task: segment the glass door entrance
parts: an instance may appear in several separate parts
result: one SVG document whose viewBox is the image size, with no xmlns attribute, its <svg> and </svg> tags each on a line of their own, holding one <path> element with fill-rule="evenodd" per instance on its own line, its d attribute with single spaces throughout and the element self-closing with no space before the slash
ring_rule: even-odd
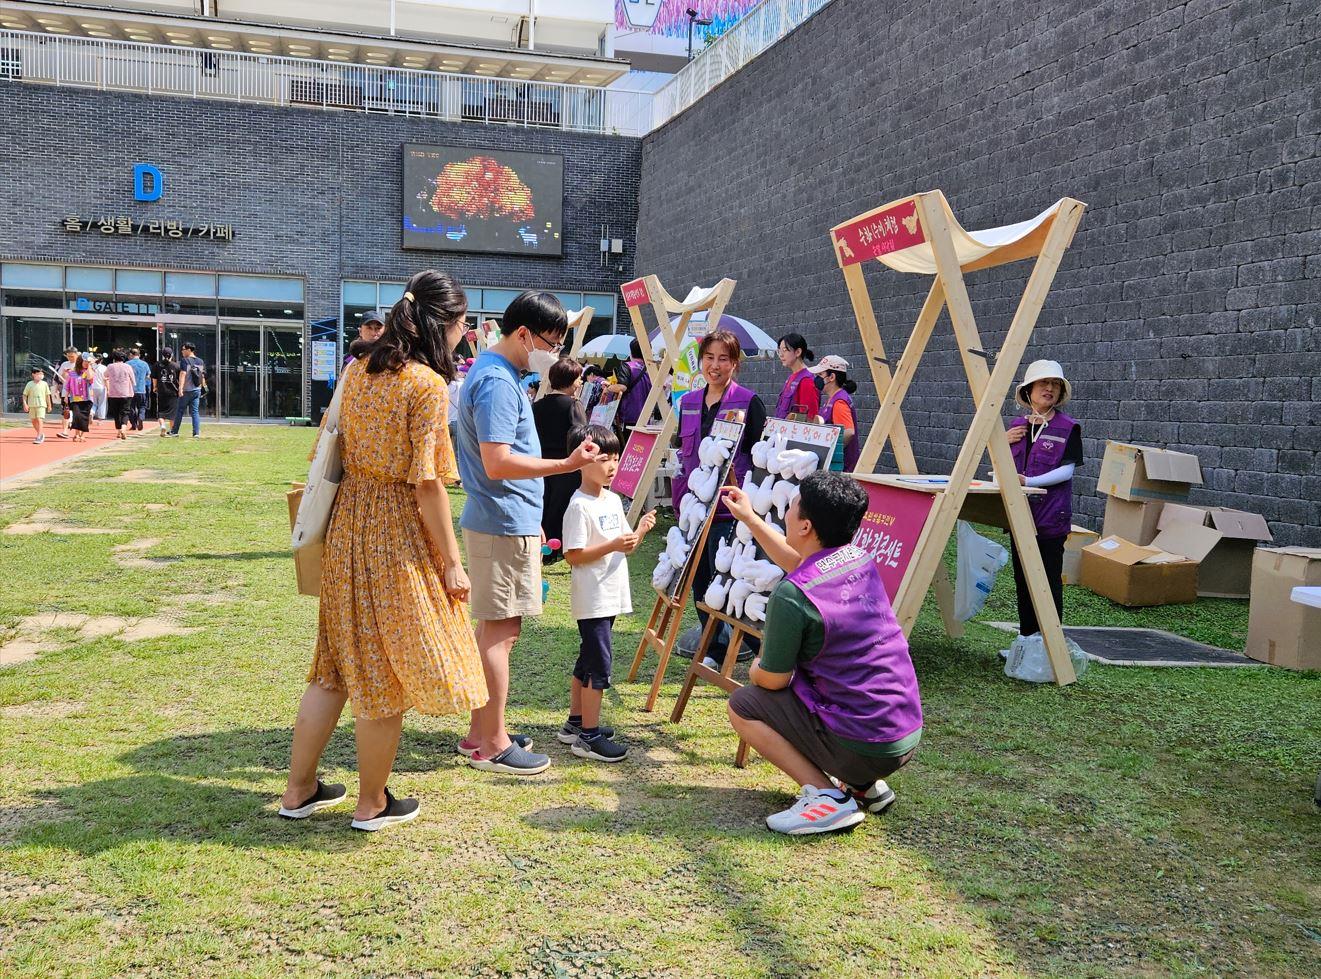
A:
<svg viewBox="0 0 1321 979">
<path fill-rule="evenodd" d="M 230 325 L 222 327 L 224 357 L 220 363 L 219 380 L 220 412 L 230 417 L 261 417 L 261 371 L 262 357 L 260 328 Z"/>
<path fill-rule="evenodd" d="M 219 390 L 219 410 L 224 417 L 279 418 L 303 416 L 303 345 L 301 324 L 262 325 L 246 323 L 228 323 L 220 325 L 222 355 L 218 365 L 216 386 Z"/>
<path fill-rule="evenodd" d="M 302 390 L 303 368 L 303 332 L 300 324 L 291 328 L 282 325 L 265 327 L 264 418 L 304 417 Z"/>
</svg>

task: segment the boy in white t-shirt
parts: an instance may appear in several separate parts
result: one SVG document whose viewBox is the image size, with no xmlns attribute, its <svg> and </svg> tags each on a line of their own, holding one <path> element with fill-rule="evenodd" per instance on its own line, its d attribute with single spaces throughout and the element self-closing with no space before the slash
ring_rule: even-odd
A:
<svg viewBox="0 0 1321 979">
<path fill-rule="evenodd" d="M 578 623 L 581 639 L 580 652 L 572 673 L 570 717 L 557 736 L 576 756 L 604 762 L 623 761 L 628 749 L 612 740 L 613 729 L 599 726 L 603 691 L 611 686 L 612 630 L 615 616 L 632 612 L 627 558 L 656 523 L 654 510 L 641 517 L 636 533 L 630 529 L 620 497 L 607 489 L 617 470 L 622 445 L 613 430 L 596 424 L 572 428 L 566 441 L 570 454 L 587 439 L 600 447 L 600 458 L 582 468 L 581 488 L 571 497 L 563 520 L 562 543 L 564 558 L 571 567 L 571 610 Z"/>
</svg>

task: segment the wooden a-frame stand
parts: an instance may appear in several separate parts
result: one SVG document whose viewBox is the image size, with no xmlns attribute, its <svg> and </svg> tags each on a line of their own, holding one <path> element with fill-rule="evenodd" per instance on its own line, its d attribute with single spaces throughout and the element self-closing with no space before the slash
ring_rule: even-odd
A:
<svg viewBox="0 0 1321 979">
<path fill-rule="evenodd" d="M 1036 542 L 1036 531 L 1026 495 L 1020 485 L 1000 413 L 1065 250 L 1069 247 L 1086 205 L 1067 197 L 1029 223 L 972 236 L 958 225 L 942 192 L 933 190 L 892 202 L 833 228 L 831 234 L 882 406 L 860 454 L 857 472 L 872 472 L 888 439 L 902 474 L 918 472 L 900 408 L 942 309 L 947 308 L 976 409 L 945 489 L 939 492 L 893 604 L 904 633 L 910 634 L 924 598 L 942 564 L 943 553 L 984 452 L 988 453 L 1057 683 L 1063 685 L 1076 679 Z M 884 350 L 860 262 L 874 258 L 899 271 L 935 275 L 904 352 L 892 375 Z M 990 355 L 983 346 L 962 274 L 1033 257 L 1037 259 L 998 354 Z"/>
<path fill-rule="evenodd" d="M 569 315 L 568 327 L 572 337 L 568 350 L 559 356 L 568 358 L 576 359 L 580 356 L 588 327 L 594 315 L 594 307 L 586 306 L 581 309 Z M 537 393 L 538 400 L 551 391 L 548 375 L 541 377 Z"/>
<path fill-rule="evenodd" d="M 658 655 L 658 664 L 644 708 L 648 713 L 654 709 L 672 652 L 679 638 L 682 621 L 699 561 L 704 550 L 715 518 L 717 508 L 713 503 L 699 534 L 692 545 L 692 556 L 681 571 L 683 576 L 673 598 L 658 588 L 656 601 L 635 653 L 627 678 L 630 683 L 635 682 L 647 650 L 652 648 Z"/>
<path fill-rule="evenodd" d="M 681 720 L 692 692 L 700 679 L 731 693 L 743 685 L 731 677 L 745 636 L 762 639 L 762 632 L 739 619 L 699 601 L 696 608 L 706 613 L 708 617 L 682 687 L 671 714 L 670 721 L 675 724 Z M 732 631 L 718 672 L 702 664 L 714 639 L 715 632 L 721 622 L 727 623 Z M 735 759 L 735 766 L 743 769 L 747 765 L 749 745 L 740 737 Z"/>
<path fill-rule="evenodd" d="M 736 286 L 735 280 L 723 278 L 698 301 L 686 303 L 675 300 L 664 288 L 656 275 L 649 275 L 624 284 L 621 289 L 651 382 L 651 390 L 639 416 L 639 427 L 644 427 L 658 408 L 661 416 L 660 430 L 639 480 L 637 493 L 628 512 L 629 523 L 634 526 L 644 511 L 657 468 L 668 449 L 677 427 L 678 414 L 666 392 L 666 383 L 674 373 L 683 340 L 693 314 L 706 310 L 708 323 L 717 324 Z M 660 362 L 655 362 L 648 329 L 641 308 L 650 303 L 665 343 L 664 355 Z M 671 327 L 671 316 L 679 316 L 677 324 Z"/>
</svg>

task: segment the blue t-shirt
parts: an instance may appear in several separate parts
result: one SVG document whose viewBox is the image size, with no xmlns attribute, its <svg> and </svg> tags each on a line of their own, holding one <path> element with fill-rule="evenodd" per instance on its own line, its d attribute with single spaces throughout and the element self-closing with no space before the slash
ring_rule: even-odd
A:
<svg viewBox="0 0 1321 979">
<path fill-rule="evenodd" d="M 541 447 L 534 422 L 531 402 L 525 394 L 517 370 L 506 358 L 487 350 L 478 356 L 468 372 L 459 396 L 456 450 L 460 472 L 467 497 L 460 521 L 461 528 L 496 536 L 539 536 L 541 532 L 543 485 L 542 479 L 493 480 L 487 477 L 480 453 L 480 442 L 508 444 L 514 454 L 541 457 Z"/>
<path fill-rule="evenodd" d="M 134 386 L 134 392 L 137 394 L 145 394 L 147 391 L 147 386 L 150 373 L 150 365 L 140 358 L 127 360 L 127 362 L 134 372 L 135 377 Z"/>
</svg>

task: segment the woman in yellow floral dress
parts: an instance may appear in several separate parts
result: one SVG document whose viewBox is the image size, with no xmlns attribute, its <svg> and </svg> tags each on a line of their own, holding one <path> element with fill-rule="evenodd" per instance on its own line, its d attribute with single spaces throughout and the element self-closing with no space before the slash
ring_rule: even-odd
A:
<svg viewBox="0 0 1321 979">
<path fill-rule="evenodd" d="M 447 383 L 455 374 L 452 352 L 465 330 L 466 297 L 460 285 L 444 272 L 428 271 L 415 275 L 389 316 L 384 335 L 344 371 L 340 418 L 341 450 L 345 471 L 324 544 L 317 650 L 294 728 L 290 776 L 279 814 L 296 820 L 344 801 L 347 794 L 343 785 L 327 785 L 317 778 L 317 765 L 347 700 L 353 703 L 360 786 L 352 827 L 372 831 L 417 815 L 417 799 L 396 799 L 385 787 L 396 756 L 404 713 L 412 707 L 426 714 L 466 713 L 485 704 L 488 692 L 465 604 L 470 586 L 461 562 L 444 482 L 458 478 L 448 431 Z"/>
</svg>

